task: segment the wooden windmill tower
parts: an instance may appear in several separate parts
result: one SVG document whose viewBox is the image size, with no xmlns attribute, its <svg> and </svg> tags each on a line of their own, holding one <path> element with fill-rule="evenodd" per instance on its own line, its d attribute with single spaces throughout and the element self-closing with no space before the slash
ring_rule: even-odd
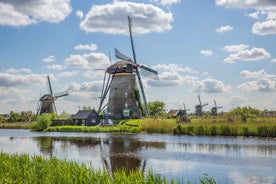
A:
<svg viewBox="0 0 276 184">
<path fill-rule="evenodd" d="M 133 55 L 133 59 L 121 53 L 115 48 L 115 57 L 122 60 L 108 67 L 105 73 L 109 75 L 108 79 L 106 81 L 106 76 L 105 74 L 100 104 L 99 108 L 99 112 L 102 111 L 105 106 L 103 106 L 103 103 L 108 93 L 109 93 L 107 108 L 108 113 L 115 119 L 121 119 L 133 117 L 134 118 L 141 118 L 143 114 L 143 110 L 142 105 L 140 98 L 140 93 L 142 94 L 145 110 L 144 114 L 147 116 L 150 116 L 148 108 L 145 94 L 141 77 L 141 75 L 152 79 L 158 79 L 158 72 L 150 68 L 143 65 L 139 65 L 136 60 L 136 57 L 133 43 L 131 25 L 131 21 L 128 16 L 129 30 L 130 36 Z M 139 84 L 139 88 L 136 81 L 136 80 L 136 76 Z"/>
<path fill-rule="evenodd" d="M 222 106 L 218 107 L 215 100 L 214 99 L 214 104 L 215 106 L 211 108 L 211 115 L 213 116 L 217 116 L 217 112 L 219 108 L 222 108 Z"/>
<path fill-rule="evenodd" d="M 198 96 L 199 104 L 195 106 L 195 110 L 196 116 L 201 116 L 202 115 L 202 111 L 203 107 L 208 105 L 208 103 L 204 104 L 202 104 L 199 94 Z"/>
<path fill-rule="evenodd" d="M 56 100 L 61 97 L 69 95 L 68 94 L 68 92 L 66 91 L 54 94 L 53 93 L 50 78 L 48 74 L 47 76 L 47 81 L 49 92 L 49 94 L 46 94 L 41 97 L 40 98 L 38 102 L 37 115 L 40 115 L 44 113 L 51 113 L 56 114 L 57 112 L 55 104 L 55 100 Z"/>
</svg>

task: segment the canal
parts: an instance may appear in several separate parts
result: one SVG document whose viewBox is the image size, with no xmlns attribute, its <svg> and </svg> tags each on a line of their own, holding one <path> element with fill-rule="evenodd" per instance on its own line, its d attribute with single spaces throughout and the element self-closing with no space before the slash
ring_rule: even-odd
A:
<svg viewBox="0 0 276 184">
<path fill-rule="evenodd" d="M 276 139 L 265 139 L 237 137 L 208 137 L 186 136 L 177 136 L 169 134 L 135 134 L 91 133 L 64 133 L 48 132 L 44 133 L 36 132 L 31 132 L 27 130 L 20 130 L 0 129 L 0 151 L 6 153 L 13 154 L 17 153 L 19 154 L 26 153 L 32 155 L 42 155 L 46 157 L 56 157 L 62 159 L 73 160 L 80 163 L 84 163 L 88 166 L 97 169 L 106 168 L 109 172 L 113 172 L 117 169 L 124 168 L 128 170 L 139 169 L 145 172 L 151 170 L 162 176 L 169 178 L 177 178 L 181 179 L 185 182 L 189 180 L 193 182 L 197 181 L 205 174 L 213 176 L 218 183 L 262 183 L 269 184 L 276 183 Z"/>
</svg>

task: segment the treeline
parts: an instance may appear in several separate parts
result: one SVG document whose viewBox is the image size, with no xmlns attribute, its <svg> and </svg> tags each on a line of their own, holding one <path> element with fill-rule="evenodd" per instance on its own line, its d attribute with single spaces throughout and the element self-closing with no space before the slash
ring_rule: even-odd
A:
<svg viewBox="0 0 276 184">
<path fill-rule="evenodd" d="M 36 116 L 32 111 L 23 111 L 19 113 L 12 111 L 11 110 L 9 114 L 1 115 L 0 116 L 0 122 L 12 122 L 10 123 L 15 122 L 30 122 L 34 120 L 35 120 Z"/>
</svg>

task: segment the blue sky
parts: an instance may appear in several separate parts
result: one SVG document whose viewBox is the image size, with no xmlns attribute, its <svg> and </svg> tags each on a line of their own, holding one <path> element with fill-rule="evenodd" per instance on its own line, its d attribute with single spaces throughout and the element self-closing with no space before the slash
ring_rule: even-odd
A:
<svg viewBox="0 0 276 184">
<path fill-rule="evenodd" d="M 228 111 L 235 107 L 247 105 L 261 109 L 276 110 L 276 0 L 245 0 L 170 0 L 116 1 L 96 0 L 92 1 L 62 0 L 54 0 L 50 1 L 36 0 L 21 1 L 13 0 L 0 0 L 0 105 L 0 113 L 8 113 L 12 110 L 17 112 L 30 110 L 36 112 L 38 98 L 48 91 L 46 84 L 46 74 L 50 75 L 54 92 L 68 90 L 69 96 L 56 100 L 57 109 L 59 113 L 63 111 L 74 113 L 78 110 L 79 106 L 87 106 L 98 107 L 104 72 L 96 69 L 104 69 L 109 66 L 109 51 L 113 62 L 119 61 L 114 56 L 114 47 L 132 58 L 131 46 L 128 31 L 127 15 L 131 16 L 134 36 L 134 43 L 138 62 L 159 71 L 159 81 L 154 81 L 143 77 L 143 81 L 148 102 L 159 100 L 165 102 L 167 110 L 183 108 L 183 102 L 192 112 L 198 103 L 197 94 L 201 96 L 202 102 L 210 104 L 203 109 L 208 112 L 213 106 L 213 100 L 216 99 L 218 105 L 223 107 L 222 111 Z"/>
</svg>

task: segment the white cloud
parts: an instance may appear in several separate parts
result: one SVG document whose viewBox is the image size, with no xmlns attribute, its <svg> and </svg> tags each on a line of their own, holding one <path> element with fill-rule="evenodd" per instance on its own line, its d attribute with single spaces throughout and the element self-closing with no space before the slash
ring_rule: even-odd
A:
<svg viewBox="0 0 276 184">
<path fill-rule="evenodd" d="M 30 69 L 26 68 L 14 69 L 16 68 L 11 68 L 7 70 L 4 72 L 9 73 L 30 73 L 33 71 Z"/>
<path fill-rule="evenodd" d="M 271 62 L 276 63 L 276 58 L 273 58 L 271 61 Z"/>
<path fill-rule="evenodd" d="M 109 64 L 109 59 L 105 54 L 101 53 L 94 53 L 93 51 L 93 53 L 78 55 L 71 55 L 67 58 L 64 61 L 65 65 L 69 67 L 81 69 L 106 68 Z"/>
<path fill-rule="evenodd" d="M 67 89 L 70 91 L 80 91 L 84 90 L 85 91 L 100 92 L 102 87 L 102 81 L 94 81 L 90 82 L 82 82 L 81 84 L 74 82 L 73 82 L 69 85 Z"/>
<path fill-rule="evenodd" d="M 266 73 L 264 69 L 260 70 L 256 72 L 253 72 L 246 70 L 241 71 L 240 74 L 242 77 L 247 78 L 262 78 L 266 77 L 267 78 L 271 78 L 275 77 L 276 79 L 276 76 L 272 75 Z"/>
<path fill-rule="evenodd" d="M 75 50 L 83 50 L 96 51 L 97 49 L 97 45 L 93 44 L 87 45 L 89 44 L 82 45 L 80 44 L 74 47 Z"/>
<path fill-rule="evenodd" d="M 202 50 L 201 49 L 200 54 L 206 57 L 213 55 L 213 52 L 209 50 Z"/>
<path fill-rule="evenodd" d="M 64 68 L 64 67 L 60 65 L 53 64 L 51 65 L 47 65 L 47 68 L 53 70 L 63 70 Z"/>
<path fill-rule="evenodd" d="M 271 56 L 265 49 L 261 48 L 255 48 L 255 47 L 250 50 L 242 50 L 235 53 L 231 54 L 226 58 L 225 58 L 223 62 L 226 63 L 233 63 L 238 60 L 239 61 L 257 61 L 265 59 L 269 59 Z"/>
<path fill-rule="evenodd" d="M 52 55 L 48 57 L 43 59 L 43 62 L 55 62 L 56 60 L 55 56 Z"/>
<path fill-rule="evenodd" d="M 36 74 L 32 74 L 22 75 L 7 73 L 0 73 L 0 86 L 6 87 L 19 86 L 28 86 L 36 84 L 39 84 L 45 82 L 45 77 L 44 75 Z"/>
<path fill-rule="evenodd" d="M 220 33 L 233 30 L 234 28 L 232 26 L 226 25 L 228 26 L 222 26 L 216 29 L 215 31 L 219 33 Z"/>
<path fill-rule="evenodd" d="M 158 71 L 160 70 L 165 71 L 181 72 L 192 73 L 196 73 L 198 72 L 193 69 L 189 67 L 185 66 L 185 67 L 181 65 L 175 64 L 166 64 L 168 65 L 162 64 L 159 64 L 152 66 L 152 68 Z"/>
<path fill-rule="evenodd" d="M 276 89 L 276 83 L 275 79 L 273 80 L 266 78 L 262 78 L 255 81 L 252 81 L 246 82 L 242 84 L 241 84 L 237 87 L 244 90 L 253 91 L 259 91 L 264 92 L 275 91 Z"/>
<path fill-rule="evenodd" d="M 275 22 L 276 14 L 276 1 L 274 0 L 268 0 L 264 1 L 258 0 L 249 0 L 245 1 L 235 0 L 216 0 L 216 4 L 219 6 L 231 7 L 232 8 L 251 9 L 255 9 L 257 12 L 247 15 L 254 18 L 260 20 L 252 25 L 252 33 L 260 35 L 276 34 L 276 20 Z"/>
<path fill-rule="evenodd" d="M 249 45 L 239 44 L 241 45 L 228 45 L 224 47 L 224 50 L 228 52 L 238 52 L 245 49 L 249 47 Z"/>
<path fill-rule="evenodd" d="M 0 5 L 0 25 L 15 26 L 15 27 L 31 25 L 41 21 L 45 21 L 53 23 L 58 23 L 62 21 L 71 13 L 72 9 L 70 5 L 70 0 L 54 0 L 50 1 L 40 0 L 18 1 L 14 0 L 1 0 Z"/>
<path fill-rule="evenodd" d="M 70 78 L 78 74 L 80 72 L 78 71 L 72 71 L 68 72 L 70 71 L 66 71 L 61 73 L 60 73 L 56 76 L 63 78 Z"/>
<path fill-rule="evenodd" d="M 179 2 L 182 0 L 154 0 L 154 2 L 159 3 L 164 6 L 171 6 L 173 4 L 181 3 Z"/>
<path fill-rule="evenodd" d="M 276 34 L 276 21 L 275 19 L 271 19 L 266 21 L 261 22 L 259 21 L 255 23 L 254 24 L 252 28 L 252 32 L 255 34 L 261 35 Z"/>
<path fill-rule="evenodd" d="M 194 87 L 193 91 L 197 93 L 205 92 L 206 93 L 217 93 L 230 92 L 232 88 L 228 85 L 226 85 L 221 81 L 219 81 L 215 79 L 208 78 L 201 81 L 197 81 L 197 82 Z"/>
<path fill-rule="evenodd" d="M 75 15 L 81 19 L 85 16 L 84 15 L 82 11 L 78 10 L 75 12 Z"/>
<path fill-rule="evenodd" d="M 166 30 L 170 30 L 172 28 L 171 24 L 173 20 L 172 13 L 167 13 L 158 7 L 154 6 L 150 4 L 139 3 L 120 1 L 115 1 L 111 4 L 99 5 L 93 5 L 90 10 L 86 15 L 84 20 L 80 23 L 80 28 L 88 32 L 103 32 L 109 34 L 129 34 L 128 27 L 127 16 L 131 16 L 132 20 L 133 34 L 143 34 L 153 32 L 162 32 Z"/>
</svg>

